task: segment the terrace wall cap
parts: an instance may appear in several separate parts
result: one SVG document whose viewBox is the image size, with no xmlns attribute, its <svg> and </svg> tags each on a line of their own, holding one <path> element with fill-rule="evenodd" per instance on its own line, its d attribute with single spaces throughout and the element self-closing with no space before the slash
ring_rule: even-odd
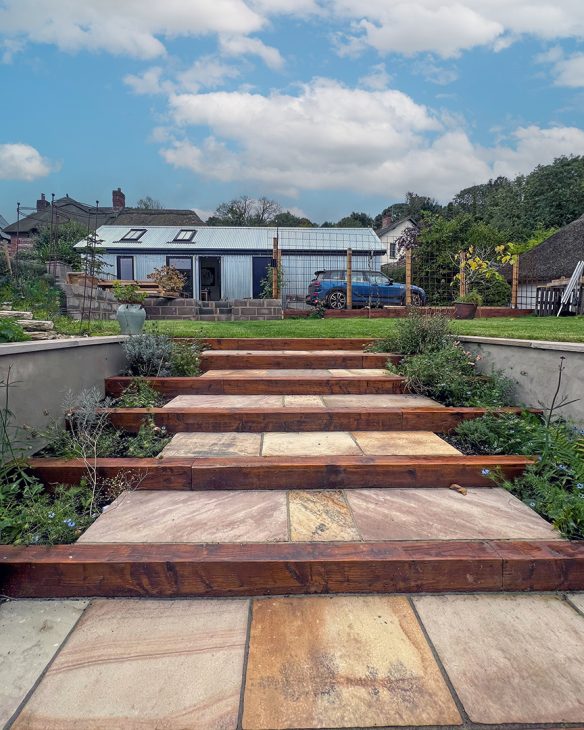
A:
<svg viewBox="0 0 584 730">
<path fill-rule="evenodd" d="M 116 335 L 118 336 L 78 337 L 73 337 L 64 339 L 60 339 L 37 341 L 30 341 L 0 344 L 0 357 L 10 355 L 27 354 L 39 351 L 55 350 L 79 347 L 104 345 L 120 343 L 126 340 L 128 336 Z"/>
</svg>

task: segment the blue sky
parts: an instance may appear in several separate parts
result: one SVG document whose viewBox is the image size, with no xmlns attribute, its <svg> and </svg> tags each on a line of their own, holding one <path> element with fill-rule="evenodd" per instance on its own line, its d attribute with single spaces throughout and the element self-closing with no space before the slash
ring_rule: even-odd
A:
<svg viewBox="0 0 584 730">
<path fill-rule="evenodd" d="M 0 0 L 0 87 L 4 101 L 0 118 L 0 213 L 14 221 L 16 202 L 32 206 L 41 192 L 110 205 L 112 188 L 123 187 L 129 205 L 148 193 L 170 207 L 188 207 L 209 213 L 222 201 L 241 194 L 266 195 L 316 221 L 335 220 L 355 209 L 374 214 L 411 190 L 446 201 L 459 189 L 500 174 L 514 176 L 562 154 L 584 154 L 584 4 L 573 0 L 393 0 L 168 0 L 164 3 L 133 0 L 85 0 L 80 4 L 63 0 Z"/>
</svg>

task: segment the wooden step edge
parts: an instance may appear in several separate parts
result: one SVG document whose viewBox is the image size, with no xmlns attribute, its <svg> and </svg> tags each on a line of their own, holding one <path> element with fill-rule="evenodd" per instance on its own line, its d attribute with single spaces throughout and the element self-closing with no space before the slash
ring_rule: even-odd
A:
<svg viewBox="0 0 584 730">
<path fill-rule="evenodd" d="M 368 488 L 447 488 L 454 483 L 467 487 L 492 487 L 493 483 L 483 471 L 499 469 L 507 479 L 517 478 L 534 459 L 521 456 L 476 456 L 449 455 L 445 456 L 401 456 L 275 457 L 183 458 L 167 457 L 162 459 L 102 458 L 94 461 L 99 478 L 113 477 L 120 473 L 129 472 L 140 479 L 136 488 L 142 490 L 257 490 Z M 86 472 L 86 463 L 81 459 L 71 460 L 41 457 L 29 459 L 30 472 L 48 486 L 60 483 L 77 485 Z"/>
<path fill-rule="evenodd" d="M 317 338 L 204 338 L 203 343 L 213 350 L 240 350 L 253 349 L 270 351 L 271 350 L 307 350 L 342 349 L 359 351 L 377 340 L 374 338 Z M 184 342 L 184 338 L 179 338 Z"/>
<path fill-rule="evenodd" d="M 430 431 L 436 433 L 450 432 L 463 421 L 480 417 L 488 413 L 506 413 L 519 414 L 523 410 L 519 408 L 506 408 L 491 410 L 480 408 L 448 408 L 440 406 L 430 407 L 361 408 L 283 407 L 272 408 L 262 407 L 225 408 L 202 407 L 174 407 L 168 406 L 161 408 L 119 408 L 101 409 L 99 413 L 108 413 L 111 424 L 134 434 L 149 416 L 157 425 L 166 428 L 169 433 L 190 432 L 253 432 L 362 431 Z"/>
<path fill-rule="evenodd" d="M 578 591 L 584 589 L 584 542 L 552 541 L 400 541 L 376 543 L 156 544 L 81 544 L 50 546 L 0 546 L 0 591 L 11 598 L 120 597 L 172 597 L 355 593 L 393 593 L 519 591 Z"/>
</svg>

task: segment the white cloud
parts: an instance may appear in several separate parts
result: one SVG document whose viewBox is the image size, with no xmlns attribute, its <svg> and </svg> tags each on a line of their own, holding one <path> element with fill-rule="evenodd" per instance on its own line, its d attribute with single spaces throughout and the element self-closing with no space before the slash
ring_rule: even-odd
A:
<svg viewBox="0 0 584 730">
<path fill-rule="evenodd" d="M 137 95 L 150 94 L 171 93 L 173 89 L 172 82 L 162 80 L 163 69 L 158 66 L 146 69 L 142 74 L 133 75 L 128 73 L 123 79 L 124 83 L 130 87 Z"/>
<path fill-rule="evenodd" d="M 458 72 L 455 68 L 438 65 L 430 59 L 426 59 L 415 62 L 412 66 L 412 71 L 417 74 L 422 76 L 432 83 L 439 85 L 447 85 L 454 82 L 458 79 Z"/>
<path fill-rule="evenodd" d="M 391 75 L 387 72 L 385 64 L 381 63 L 373 66 L 368 74 L 360 78 L 359 82 L 361 85 L 374 90 L 382 90 L 388 87 L 392 79 Z"/>
<path fill-rule="evenodd" d="M 186 70 L 178 74 L 177 78 L 181 88 L 186 91 L 196 91 L 201 88 L 216 88 L 222 85 L 226 80 L 236 78 L 240 75 L 240 69 L 232 65 L 226 64 L 217 57 L 209 56 L 204 56 L 197 60 Z"/>
<path fill-rule="evenodd" d="M 1 64 L 11 64 L 14 58 L 14 56 L 22 51 L 24 47 L 24 43 L 20 40 L 13 38 L 8 38 L 0 43 Z"/>
<path fill-rule="evenodd" d="M 7 180 L 18 180 L 31 181 L 49 174 L 55 167 L 33 147 L 29 145 L 20 143 L 14 143 L 12 144 L 0 144 L 0 179 Z"/>
<path fill-rule="evenodd" d="M 297 96 L 276 93 L 266 96 L 238 91 L 175 95 L 170 98 L 170 115 L 176 126 L 173 139 L 165 143 L 161 152 L 166 161 L 175 167 L 189 169 L 206 178 L 230 182 L 254 182 L 281 194 L 293 195 L 300 190 L 341 189 L 362 193 L 400 196 L 410 189 L 446 200 L 461 188 L 484 181 L 498 174 L 514 175 L 529 172 L 536 164 L 548 162 L 560 154 L 584 154 L 584 131 L 574 128 L 542 128 L 534 126 L 520 128 L 506 141 L 486 149 L 471 142 L 460 119 L 436 113 L 396 90 L 373 91 L 347 88 L 335 81 L 318 79 L 303 87 Z M 194 143 L 188 136 L 190 126 L 208 131 L 201 143 Z"/>
<path fill-rule="evenodd" d="M 215 210 L 208 210 L 197 208 L 193 208 L 193 209 L 202 220 L 205 221 L 214 214 Z"/>
<path fill-rule="evenodd" d="M 273 69 L 278 69 L 283 66 L 284 60 L 279 51 L 275 48 L 267 45 L 257 38 L 242 36 L 224 35 L 220 37 L 220 49 L 223 54 L 230 56 L 239 56 L 252 55 L 257 56 L 262 59 L 267 66 Z"/>
<path fill-rule="evenodd" d="M 576 53 L 567 56 L 561 47 L 555 46 L 546 51 L 536 55 L 535 58 L 536 63 L 550 64 L 552 76 L 554 77 L 554 83 L 559 86 L 578 88 L 579 87 L 584 87 L 584 53 Z"/>
</svg>

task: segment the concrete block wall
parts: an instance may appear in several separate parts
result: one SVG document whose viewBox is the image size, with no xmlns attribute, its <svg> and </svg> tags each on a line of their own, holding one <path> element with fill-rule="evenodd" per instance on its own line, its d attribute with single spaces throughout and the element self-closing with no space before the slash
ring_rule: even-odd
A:
<svg viewBox="0 0 584 730">
<path fill-rule="evenodd" d="M 108 320 L 115 319 L 116 313 L 119 303 L 115 299 L 111 291 L 98 288 L 85 287 L 81 284 L 70 284 L 60 283 L 59 286 L 64 291 L 66 299 L 66 314 L 70 317 L 77 320 L 81 319 L 81 314 L 83 310 L 83 303 L 85 297 L 85 310 L 87 314 L 91 308 L 91 319 L 98 320 Z"/>
<path fill-rule="evenodd" d="M 207 302 L 191 299 L 148 299 L 144 304 L 148 319 L 155 320 L 167 319 L 174 320 L 227 321 L 258 320 L 278 320 L 284 316 L 280 299 L 242 299 Z"/>
</svg>

